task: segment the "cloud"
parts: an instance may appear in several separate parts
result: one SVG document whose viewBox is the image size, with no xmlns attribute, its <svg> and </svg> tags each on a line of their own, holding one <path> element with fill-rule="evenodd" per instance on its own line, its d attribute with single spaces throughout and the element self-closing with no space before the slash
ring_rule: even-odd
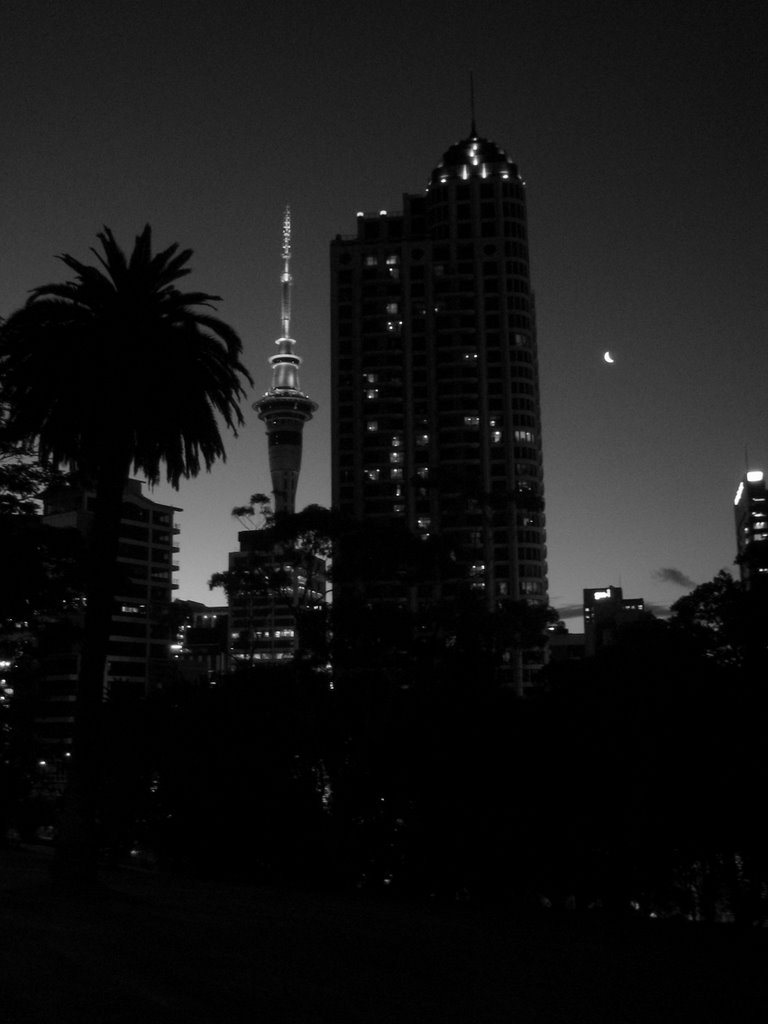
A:
<svg viewBox="0 0 768 1024">
<path fill-rule="evenodd" d="M 579 617 L 583 614 L 583 605 L 579 604 L 572 604 L 555 608 L 560 619 L 564 620 Z"/>
<path fill-rule="evenodd" d="M 660 582 L 676 585 L 688 590 L 692 589 L 697 585 L 688 576 L 678 569 L 670 567 L 658 569 L 652 574 L 654 579 Z"/>
<path fill-rule="evenodd" d="M 649 612 L 659 618 L 665 619 L 669 617 L 670 613 L 670 608 L 666 606 L 649 603 L 645 603 L 645 611 Z"/>
</svg>

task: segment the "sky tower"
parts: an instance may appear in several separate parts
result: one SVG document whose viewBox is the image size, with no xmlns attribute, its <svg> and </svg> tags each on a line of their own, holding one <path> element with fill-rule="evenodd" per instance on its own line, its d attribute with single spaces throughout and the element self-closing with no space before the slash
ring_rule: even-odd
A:
<svg viewBox="0 0 768 1024">
<path fill-rule="evenodd" d="M 290 335 L 292 277 L 290 271 L 291 247 L 291 230 L 290 207 L 286 207 L 283 222 L 281 293 L 281 337 L 276 340 L 277 353 L 269 358 L 273 373 L 271 389 L 252 405 L 262 421 L 266 423 L 275 512 L 293 513 L 302 453 L 302 436 L 304 424 L 312 418 L 317 406 L 300 388 L 298 372 L 301 360 L 294 352 L 295 342 Z"/>
</svg>

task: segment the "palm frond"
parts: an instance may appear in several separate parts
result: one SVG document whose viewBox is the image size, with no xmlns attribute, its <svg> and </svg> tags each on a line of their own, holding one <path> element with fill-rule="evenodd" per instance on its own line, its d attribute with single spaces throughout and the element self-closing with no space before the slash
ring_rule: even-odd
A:
<svg viewBox="0 0 768 1024">
<path fill-rule="evenodd" d="M 156 278 L 158 288 L 163 287 L 175 280 L 190 273 L 190 268 L 186 267 L 193 254 L 191 249 L 184 250 L 177 252 L 179 245 L 175 244 L 157 255 L 152 260 L 150 266 L 152 272 Z"/>
<path fill-rule="evenodd" d="M 175 244 L 152 256 L 149 225 L 138 236 L 128 260 L 107 226 L 98 236 L 102 250 L 93 249 L 99 265 L 88 265 L 67 254 L 59 257 L 75 275 L 73 280 L 34 288 L 26 305 L 12 315 L 0 329 L 0 371 L 11 388 L 16 409 L 14 425 L 19 432 L 39 437 L 42 456 L 55 464 L 75 465 L 88 472 L 123 453 L 151 481 L 158 481 L 162 465 L 172 485 L 225 457 L 220 421 L 232 432 L 244 421 L 239 403 L 252 379 L 240 360 L 242 344 L 235 330 L 211 313 L 200 311 L 200 307 L 210 309 L 218 297 L 202 292 L 181 293 L 175 282 L 187 273 L 191 250 L 182 250 Z"/>
<path fill-rule="evenodd" d="M 133 275 L 139 270 L 143 272 L 151 265 L 151 228 L 148 223 L 136 238 L 133 250 L 126 268 Z"/>
</svg>

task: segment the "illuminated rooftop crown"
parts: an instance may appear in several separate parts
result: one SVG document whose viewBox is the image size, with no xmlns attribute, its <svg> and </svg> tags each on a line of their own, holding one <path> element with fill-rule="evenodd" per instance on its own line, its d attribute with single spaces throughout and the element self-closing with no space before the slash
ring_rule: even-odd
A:
<svg viewBox="0 0 768 1024">
<path fill-rule="evenodd" d="M 442 159 L 431 175 L 430 184 L 445 183 L 446 179 L 458 177 L 465 179 L 471 176 L 487 177 L 490 173 L 500 172 L 509 176 L 518 177 L 518 167 L 497 144 L 477 135 L 474 126 L 469 137 L 452 145 L 444 154 Z"/>
</svg>

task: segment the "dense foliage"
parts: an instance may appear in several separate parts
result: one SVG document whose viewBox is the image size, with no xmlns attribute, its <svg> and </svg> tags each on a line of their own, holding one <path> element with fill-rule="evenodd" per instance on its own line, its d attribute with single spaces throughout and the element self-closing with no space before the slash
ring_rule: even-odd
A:
<svg viewBox="0 0 768 1024">
<path fill-rule="evenodd" d="M 474 634 L 457 634 L 441 658 L 434 643 L 397 652 L 395 623 L 381 618 L 378 641 L 372 624 L 355 650 L 356 664 L 330 678 L 307 663 L 244 668 L 212 687 L 169 686 L 143 702 L 127 698 L 104 707 L 103 847 L 117 856 L 143 857 L 161 868 L 275 882 L 366 887 L 416 896 L 536 905 L 750 923 L 768 920 L 768 849 L 760 817 L 768 770 L 763 740 L 768 722 L 763 676 L 717 658 L 718 639 L 709 648 L 686 622 L 689 606 L 710 601 L 712 588 L 704 587 L 667 622 L 652 619 L 627 629 L 617 644 L 593 659 L 548 667 L 540 691 L 521 700 L 499 683 L 489 660 L 482 661 Z"/>
</svg>

